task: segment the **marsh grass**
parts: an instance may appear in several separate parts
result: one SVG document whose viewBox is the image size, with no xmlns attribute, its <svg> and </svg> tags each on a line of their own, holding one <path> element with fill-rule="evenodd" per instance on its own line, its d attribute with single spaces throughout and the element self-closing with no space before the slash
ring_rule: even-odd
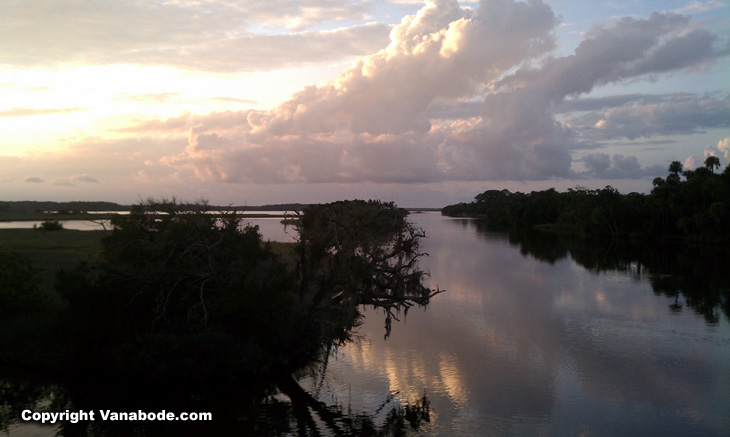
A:
<svg viewBox="0 0 730 437">
<path fill-rule="evenodd" d="M 109 232 L 101 231 L 93 231 L 63 230 L 52 232 L 47 232 L 40 229 L 0 229 L 0 247 L 10 251 L 20 253 L 29 259 L 38 271 L 38 277 L 42 289 L 48 291 L 54 290 L 55 274 L 59 269 L 74 269 L 82 261 L 90 261 L 100 253 L 102 248 L 101 239 Z"/>
<path fill-rule="evenodd" d="M 72 270 L 82 261 L 91 261 L 101 253 L 102 247 L 101 241 L 104 236 L 109 235 L 109 231 L 85 231 L 64 229 L 56 232 L 46 232 L 40 229 L 0 229 L 0 247 L 13 252 L 17 252 L 27 257 L 38 270 L 38 277 L 42 289 L 53 292 L 55 284 L 55 274 L 60 269 Z M 296 258 L 294 243 L 270 242 L 273 252 L 280 255 L 287 268 L 293 269 Z"/>
</svg>

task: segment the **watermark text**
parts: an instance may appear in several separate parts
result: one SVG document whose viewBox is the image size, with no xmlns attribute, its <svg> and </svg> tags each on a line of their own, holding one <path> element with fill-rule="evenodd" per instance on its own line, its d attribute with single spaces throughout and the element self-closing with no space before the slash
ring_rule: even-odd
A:
<svg viewBox="0 0 730 437">
<path fill-rule="evenodd" d="M 67 410 L 62 412 L 34 411 L 25 409 L 21 412 L 21 420 L 28 421 L 39 422 L 43 424 L 55 424 L 59 422 L 64 422 L 77 423 L 81 421 L 94 421 L 98 419 L 104 421 L 212 421 L 212 413 L 208 412 L 183 412 L 178 414 L 164 410 L 156 412 L 146 412 L 141 410 L 130 411 L 94 410 L 84 411 L 86 410 L 73 411 Z"/>
</svg>

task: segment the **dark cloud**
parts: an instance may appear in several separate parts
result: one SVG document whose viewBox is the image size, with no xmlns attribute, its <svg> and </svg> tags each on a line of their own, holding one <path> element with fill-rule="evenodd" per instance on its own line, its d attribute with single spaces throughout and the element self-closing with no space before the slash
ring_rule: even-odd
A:
<svg viewBox="0 0 730 437">
<path fill-rule="evenodd" d="M 637 158 L 632 156 L 625 156 L 621 154 L 617 154 L 610 158 L 609 155 L 602 153 L 589 154 L 582 159 L 588 171 L 577 174 L 578 177 L 585 177 L 605 179 L 637 179 L 652 176 L 659 176 L 665 174 L 666 170 L 663 166 L 655 165 L 648 167 L 642 167 Z"/>
<path fill-rule="evenodd" d="M 679 94 L 661 96 L 650 96 L 633 99 L 630 104 L 618 105 L 603 110 L 593 111 L 570 120 L 575 129 L 581 130 L 583 136 L 601 140 L 622 138 L 633 139 L 658 135 L 686 135 L 700 132 L 704 129 L 715 128 L 724 128 L 730 126 L 730 96 Z"/>
<path fill-rule="evenodd" d="M 99 181 L 95 178 L 87 174 L 82 174 L 84 175 L 79 175 L 74 177 L 73 180 L 78 182 L 95 183 L 99 183 Z"/>
<path fill-rule="evenodd" d="M 593 98 L 595 97 L 586 97 L 568 98 L 556 106 L 555 113 L 563 113 L 577 111 L 592 111 L 623 106 L 629 104 L 648 104 L 661 103 L 671 98 L 692 98 L 696 95 L 689 93 L 674 93 L 670 95 L 656 95 L 640 94 L 624 94 Z"/>
<path fill-rule="evenodd" d="M 41 178 L 37 177 L 28 177 L 24 179 L 25 182 L 34 183 L 42 183 L 46 182 Z"/>
</svg>

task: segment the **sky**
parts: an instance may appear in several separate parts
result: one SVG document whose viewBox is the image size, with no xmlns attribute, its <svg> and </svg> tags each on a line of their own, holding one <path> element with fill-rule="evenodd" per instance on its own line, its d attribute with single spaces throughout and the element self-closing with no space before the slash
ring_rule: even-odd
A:
<svg viewBox="0 0 730 437">
<path fill-rule="evenodd" d="M 439 207 L 468 200 L 488 189 L 531 190 L 614 186 L 622 192 L 649 192 L 655 176 L 666 176 L 669 163 L 678 160 L 688 168 L 700 167 L 707 155 L 719 156 L 723 169 L 730 160 L 730 0 L 538 0 L 426 1 L 404 0 L 3 0 L 0 4 L 0 200 L 105 200 L 128 204 L 149 198 L 205 199 L 217 205 L 255 205 L 296 202 L 313 203 L 357 198 L 393 201 L 403 207 Z"/>
</svg>

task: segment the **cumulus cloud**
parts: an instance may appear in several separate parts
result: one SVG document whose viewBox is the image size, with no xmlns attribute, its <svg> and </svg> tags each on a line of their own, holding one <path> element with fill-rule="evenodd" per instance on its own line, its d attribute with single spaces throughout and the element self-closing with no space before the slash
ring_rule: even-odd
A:
<svg viewBox="0 0 730 437">
<path fill-rule="evenodd" d="M 718 150 L 723 153 L 723 154 L 725 158 L 726 159 L 730 160 L 730 137 L 726 137 L 718 142 L 717 147 Z"/>
<path fill-rule="evenodd" d="M 710 156 L 714 156 L 719 158 L 722 156 L 726 160 L 730 160 L 730 136 L 719 141 L 717 145 L 708 145 L 704 150 L 704 156 L 702 157 L 695 155 L 688 156 L 684 163 L 684 168 L 692 170 L 702 166 L 704 166 L 705 159 Z"/>
<path fill-rule="evenodd" d="M 24 0 L 4 0 L 0 5 L 0 16 L 9 18 L 0 21 L 0 36 L 13 43 L 0 45 L 0 59 L 3 64 L 22 66 L 65 66 L 76 63 L 93 64 L 141 64 L 168 65 L 206 71 L 250 71 L 284 67 L 301 62 L 308 64 L 336 59 L 344 54 L 350 56 L 371 53 L 387 43 L 388 25 L 373 23 L 352 27 L 336 26 L 330 30 L 316 31 L 309 29 L 328 23 L 343 23 L 348 20 L 368 20 L 370 5 L 367 1 L 330 0 L 193 1 L 176 1 L 154 2 L 143 0 L 126 0 L 122 2 L 58 0 L 37 0 L 30 8 Z"/>
<path fill-rule="evenodd" d="M 728 52 L 718 45 L 716 36 L 703 30 L 690 28 L 689 18 L 670 13 L 655 13 L 645 19 L 625 18 L 606 26 L 595 26 L 571 56 L 550 56 L 555 46 L 554 31 L 560 21 L 543 1 L 483 0 L 476 11 L 461 8 L 456 1 L 429 1 L 417 14 L 405 18 L 391 32 L 387 48 L 358 60 L 352 67 L 342 72 L 335 82 L 305 88 L 277 108 L 214 115 L 190 125 L 186 152 L 164 158 L 168 166 L 193 169 L 200 178 L 228 182 L 345 182 L 364 181 L 394 183 L 443 181 L 520 180 L 583 177 L 588 173 L 606 177 L 641 177 L 656 172 L 656 167 L 642 167 L 636 157 L 599 155 L 582 158 L 589 173 L 575 172 L 573 151 L 608 139 L 695 132 L 703 128 L 728 126 L 728 96 L 680 94 L 654 96 L 636 95 L 580 100 L 598 86 L 703 66 Z"/>
</svg>

